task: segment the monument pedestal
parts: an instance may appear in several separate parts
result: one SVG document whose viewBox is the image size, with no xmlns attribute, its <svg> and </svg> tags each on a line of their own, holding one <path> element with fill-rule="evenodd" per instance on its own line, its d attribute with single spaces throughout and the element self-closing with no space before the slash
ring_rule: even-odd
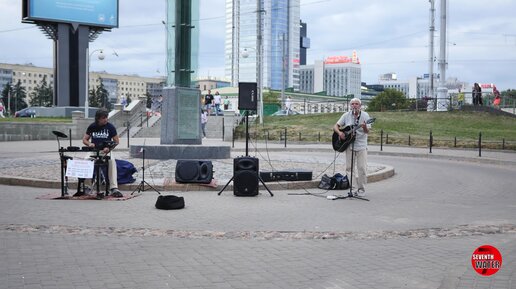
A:
<svg viewBox="0 0 516 289">
<path fill-rule="evenodd" d="M 161 144 L 202 144 L 201 140 L 200 95 L 200 90 L 196 89 L 179 87 L 167 87 L 163 89 L 163 94 L 161 128 Z"/>
<path fill-rule="evenodd" d="M 201 132 L 201 122 L 200 91 L 197 89 L 177 87 L 168 87 L 163 90 L 162 114 L 161 125 L 161 134 L 160 145 L 130 145 L 130 156 L 137 157 L 141 155 L 141 150 L 145 148 L 145 157 L 151 159 L 230 159 L 230 146 L 218 146 L 202 145 Z"/>
</svg>

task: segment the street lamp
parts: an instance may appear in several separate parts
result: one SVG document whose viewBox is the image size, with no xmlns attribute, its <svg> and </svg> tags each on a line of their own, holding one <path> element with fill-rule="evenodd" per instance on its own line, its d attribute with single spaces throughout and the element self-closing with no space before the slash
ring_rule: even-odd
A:
<svg viewBox="0 0 516 289">
<path fill-rule="evenodd" d="M 11 97 L 12 91 L 14 87 L 11 83 L 9 83 L 8 96 L 7 113 L 7 114 L 10 118 L 11 114 L 11 110 L 10 107 Z"/>
<path fill-rule="evenodd" d="M 89 110 L 89 73 L 91 56 L 96 52 L 99 52 L 98 57 L 99 60 L 104 60 L 105 58 L 105 54 L 103 53 L 103 49 L 99 49 L 93 50 L 90 54 L 89 52 L 89 48 L 87 48 L 87 52 L 86 54 L 88 58 L 87 59 L 86 78 L 86 85 L 85 104 L 85 118 L 88 118 Z"/>
</svg>

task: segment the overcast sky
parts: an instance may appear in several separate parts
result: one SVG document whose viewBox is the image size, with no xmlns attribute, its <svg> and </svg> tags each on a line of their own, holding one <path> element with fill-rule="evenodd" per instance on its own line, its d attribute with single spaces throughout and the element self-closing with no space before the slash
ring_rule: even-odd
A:
<svg viewBox="0 0 516 289">
<path fill-rule="evenodd" d="M 308 65 L 315 60 L 337 55 L 351 56 L 353 50 L 357 51 L 362 64 L 362 81 L 372 84 L 377 82 L 379 74 L 396 72 L 399 80 L 428 73 L 429 15 L 430 4 L 428 0 L 364 0 L 360 1 L 342 0 L 301 0 L 301 19 L 308 24 L 308 36 L 311 40 L 311 47 L 308 51 Z M 448 68 L 445 76 L 468 82 L 493 83 L 500 89 L 516 88 L 516 12 L 516 0 L 448 0 Z M 165 0 L 120 0 L 120 27 L 104 33 L 94 42 L 90 44 L 90 50 L 104 48 L 107 56 L 103 62 L 92 58 L 90 70 L 124 74 L 137 74 L 141 76 L 156 76 L 165 74 L 165 43 L 166 31 L 161 21 L 165 19 Z M 53 43 L 34 25 L 21 23 L 21 0 L 0 0 L 0 62 L 15 64 L 32 63 L 37 66 L 52 67 Z M 200 69 L 200 76 L 224 77 L 225 0 L 200 0 L 201 9 Z M 439 59 L 440 1 L 436 1 L 435 57 Z M 437 61 L 433 72 L 438 72 Z"/>
</svg>

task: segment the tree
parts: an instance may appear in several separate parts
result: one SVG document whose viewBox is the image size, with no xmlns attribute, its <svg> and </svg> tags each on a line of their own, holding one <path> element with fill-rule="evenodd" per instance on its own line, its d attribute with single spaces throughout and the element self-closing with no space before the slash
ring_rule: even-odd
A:
<svg viewBox="0 0 516 289">
<path fill-rule="evenodd" d="M 373 98 L 369 103 L 367 109 L 369 111 L 381 111 L 392 110 L 405 109 L 408 107 L 409 103 L 407 99 L 403 93 L 399 91 L 392 89 L 386 89 Z"/>
<path fill-rule="evenodd" d="M 25 100 L 26 96 L 26 92 L 25 87 L 22 86 L 20 81 L 19 79 L 17 83 L 12 90 L 11 97 L 11 103 L 10 111 L 13 113 L 24 108 L 28 107 L 28 106 Z"/>
<path fill-rule="evenodd" d="M 263 103 L 266 104 L 276 104 L 281 105 L 280 97 L 280 93 L 273 91 L 269 90 L 268 92 L 263 94 Z"/>
<path fill-rule="evenodd" d="M 46 79 L 46 75 L 45 75 L 39 85 L 36 86 L 35 90 L 31 93 L 30 100 L 30 105 L 33 106 L 40 106 L 49 107 L 53 105 L 53 90 L 52 86 L 47 83 Z"/>
<path fill-rule="evenodd" d="M 509 89 L 507 90 L 506 90 L 502 92 L 501 91 L 501 96 L 504 97 L 506 97 L 510 99 L 515 99 L 516 101 L 516 89 Z"/>
<path fill-rule="evenodd" d="M 95 88 L 89 91 L 89 105 L 92 107 L 101 107 L 105 108 L 110 109 L 110 104 L 109 106 L 108 99 L 109 93 L 105 88 L 103 84 L 103 82 L 101 78 L 99 78 L 100 82 L 100 84 Z"/>
</svg>

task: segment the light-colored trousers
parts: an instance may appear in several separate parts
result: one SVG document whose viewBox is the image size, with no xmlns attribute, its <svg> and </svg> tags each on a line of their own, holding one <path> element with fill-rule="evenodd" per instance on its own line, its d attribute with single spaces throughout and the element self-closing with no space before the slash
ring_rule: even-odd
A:
<svg viewBox="0 0 516 289">
<path fill-rule="evenodd" d="M 108 162 L 108 169 L 109 187 L 110 189 L 117 188 L 118 188 L 117 175 L 117 171 L 116 160 L 114 155 L 112 152 L 108 152 L 110 153 L 106 154 L 110 156 L 110 160 Z M 86 155 L 85 159 L 93 159 L 96 155 L 96 153 L 91 152 Z M 105 154 L 101 152 L 100 151 L 100 156 L 104 156 Z"/>
<path fill-rule="evenodd" d="M 367 150 L 362 150 L 360 151 L 353 151 L 354 156 L 353 157 L 354 168 L 353 171 L 353 179 L 352 184 L 353 186 L 352 190 L 365 189 L 365 185 L 367 182 Z M 351 183 L 351 164 L 352 152 L 351 147 L 346 150 L 346 173 L 348 177 L 349 182 Z"/>
</svg>

